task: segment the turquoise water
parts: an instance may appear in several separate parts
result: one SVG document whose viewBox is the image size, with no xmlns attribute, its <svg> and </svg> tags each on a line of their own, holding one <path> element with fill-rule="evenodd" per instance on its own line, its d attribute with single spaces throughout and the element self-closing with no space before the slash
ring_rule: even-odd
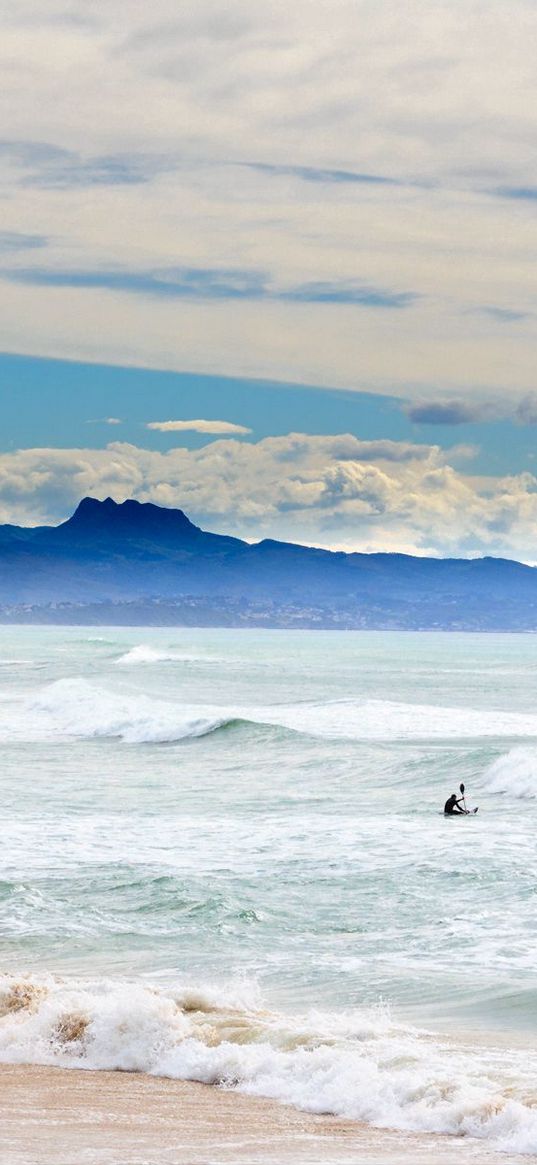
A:
<svg viewBox="0 0 537 1165">
<path fill-rule="evenodd" d="M 459 1090 L 490 1069 L 490 1060 L 472 1062 L 470 1052 L 446 1050 L 441 1032 L 496 1032 L 503 1049 L 490 1088 L 505 1091 L 505 1104 L 525 1105 L 509 1147 L 537 1152 L 537 1125 L 528 1091 L 528 1055 L 515 1049 L 537 1029 L 537 843 L 537 639 L 528 636 L 201 630 L 3 628 L 0 633 L 0 708 L 2 839 L 0 858 L 0 928 L 6 999 L 19 982 L 33 985 L 30 1013 L 6 1003 L 0 1057 L 15 1058 L 33 1046 L 36 1059 L 89 1056 L 88 1049 L 59 1047 L 39 1000 L 45 996 L 56 1017 L 83 1005 L 94 1023 L 99 998 L 118 1000 L 119 985 L 128 983 L 143 1013 L 150 996 L 184 1008 L 185 991 L 201 992 L 199 1010 L 243 1011 L 249 1043 L 279 1055 L 296 1056 L 297 1031 L 307 1029 L 307 1053 L 338 1045 L 338 1072 L 345 1061 L 345 1112 L 365 1118 L 355 1093 L 364 1089 L 364 1047 L 379 1076 L 389 1040 L 394 1058 L 418 1056 L 420 1081 L 451 1073 Z M 397 1098 L 380 1102 L 368 1075 L 366 1119 L 395 1126 L 471 1132 L 504 1143 L 480 1111 L 491 1098 L 475 1100 L 474 1124 L 464 1129 L 456 1102 L 450 1115 L 427 1099 L 427 1121 L 388 1076 Z M 253 1089 L 305 1104 L 307 1067 L 287 1058 L 263 1087 L 236 1035 L 217 1046 L 233 1045 L 234 1079 Z M 219 1076 L 213 1061 L 185 1057 L 185 1048 L 205 1044 L 199 1032 L 170 1036 L 176 1075 Z M 443 802 L 463 782 L 478 816 L 454 822 L 442 816 Z M 360 1030 L 360 1073 L 349 1085 L 349 1039 L 354 1053 Z M 139 1066 L 160 1070 L 137 1035 Z M 105 1051 L 90 1066 L 119 1066 Z M 268 1036 L 260 1015 L 271 1015 Z M 416 1027 L 441 1034 L 421 1037 Z"/>
</svg>

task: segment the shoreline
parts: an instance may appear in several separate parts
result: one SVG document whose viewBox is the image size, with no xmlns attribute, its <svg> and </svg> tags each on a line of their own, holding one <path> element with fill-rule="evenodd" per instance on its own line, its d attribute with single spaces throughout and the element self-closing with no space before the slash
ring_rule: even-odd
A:
<svg viewBox="0 0 537 1165">
<path fill-rule="evenodd" d="M 497 1152 L 476 1139 L 381 1130 L 356 1122 L 327 1115 L 314 1115 L 282 1104 L 210 1085 L 128 1072 L 99 1071 L 0 1063 L 0 1142 L 5 1165 L 132 1165 L 267 1165 L 275 1160 L 282 1165 L 432 1165 L 524 1165 L 531 1157 Z"/>
</svg>

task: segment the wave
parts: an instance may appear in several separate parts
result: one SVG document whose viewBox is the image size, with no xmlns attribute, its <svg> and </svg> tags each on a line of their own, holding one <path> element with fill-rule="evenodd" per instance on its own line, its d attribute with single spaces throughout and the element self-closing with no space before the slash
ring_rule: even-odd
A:
<svg viewBox="0 0 537 1165">
<path fill-rule="evenodd" d="M 35 733 L 86 737 L 116 737 L 130 743 L 161 743 L 202 736 L 239 723 L 287 730 L 316 738 L 364 741 L 396 741 L 473 739 L 487 737 L 537 737 L 537 715 L 408 704 L 377 700 L 345 700 L 317 703 L 309 702 L 262 706 L 179 705 L 170 699 L 161 699 L 134 692 L 101 688 L 83 679 L 64 679 L 53 683 L 23 704 L 23 721 L 17 729 L 35 739 Z M 5 730 L 12 733 L 13 725 L 11 716 Z"/>
<path fill-rule="evenodd" d="M 505 1152 L 530 1153 L 537 1152 L 537 1113 L 534 1086 L 537 1054 L 526 1049 L 483 1048 L 447 1043 L 433 1035 L 393 1022 L 386 1008 L 338 1015 L 315 1013 L 294 1018 L 263 1010 L 255 999 L 244 998 L 244 989 L 220 991 L 191 987 L 163 991 L 130 982 L 106 981 L 64 981 L 51 978 L 0 976 L 0 1062 L 44 1064 L 67 1068 L 134 1071 L 222 1086 L 292 1104 L 307 1111 L 327 1113 L 367 1122 L 374 1127 L 480 1137 Z"/>
<path fill-rule="evenodd" d="M 206 662 L 213 663 L 224 662 L 218 657 L 212 657 L 199 654 L 187 653 L 176 649 L 161 650 L 142 644 L 132 648 L 116 660 L 116 664 L 120 666 L 128 666 L 144 664 L 154 664 L 171 662 L 194 663 L 202 663 Z"/>
<path fill-rule="evenodd" d="M 485 786 L 489 792 L 507 793 L 516 798 L 525 799 L 535 799 L 537 795 L 537 748 L 518 747 L 513 749 L 493 762 L 485 773 Z"/>
<path fill-rule="evenodd" d="M 179 709 L 171 702 L 155 700 L 145 696 L 107 691 L 96 687 L 84 680 L 61 680 L 52 684 L 37 697 L 28 702 L 27 708 L 34 718 L 33 729 L 39 731 L 40 724 L 35 721 L 36 715 L 41 718 L 43 730 L 55 734 L 83 737 L 117 737 L 128 743 L 166 743 L 204 736 L 232 723 L 234 717 L 193 709 Z"/>
<path fill-rule="evenodd" d="M 263 722 L 275 724 L 314 736 L 362 740 L 436 740 L 471 739 L 485 737 L 537 737 L 537 715 L 519 713 L 404 703 L 395 701 L 375 700 L 362 701 L 345 699 L 326 703 L 293 705 L 263 710 Z M 248 713 L 243 711 L 242 716 L 248 719 Z"/>
</svg>

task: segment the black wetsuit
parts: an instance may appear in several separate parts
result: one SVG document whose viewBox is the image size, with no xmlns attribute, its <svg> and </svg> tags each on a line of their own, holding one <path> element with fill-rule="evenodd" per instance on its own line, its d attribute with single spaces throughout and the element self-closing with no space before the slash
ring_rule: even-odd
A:
<svg viewBox="0 0 537 1165">
<path fill-rule="evenodd" d="M 446 802 L 444 808 L 444 815 L 464 815 L 465 811 L 458 808 L 459 803 L 455 796 L 451 796 Z"/>
</svg>

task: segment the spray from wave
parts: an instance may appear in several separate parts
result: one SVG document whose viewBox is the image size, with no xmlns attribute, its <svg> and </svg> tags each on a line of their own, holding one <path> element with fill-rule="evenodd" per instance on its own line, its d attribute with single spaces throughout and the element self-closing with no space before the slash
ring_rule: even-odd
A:
<svg viewBox="0 0 537 1165">
<path fill-rule="evenodd" d="M 76 1068 L 134 1071 L 225 1086 L 292 1104 L 307 1111 L 328 1113 L 364 1121 L 377 1127 L 480 1137 L 509 1152 L 537 1152 L 537 1098 L 534 1093 L 535 1055 L 520 1051 L 494 1056 L 494 1051 L 443 1043 L 431 1035 L 394 1023 L 385 1009 L 341 1015 L 313 1014 L 294 1018 L 262 1010 L 256 1000 L 244 998 L 244 991 L 211 991 L 189 987 L 165 992 L 130 983 L 107 981 L 66 981 L 7 976 L 0 979 L 0 1061 L 14 1063 L 26 1062 Z"/>
<path fill-rule="evenodd" d="M 78 736 L 83 738 L 100 737 L 117 737 L 129 743 L 165 743 L 203 736 L 229 723 L 231 717 L 207 710 L 178 708 L 171 702 L 155 700 L 138 694 L 105 691 L 83 680 L 61 680 L 51 685 L 29 703 L 29 710 L 35 720 L 36 715 L 41 718 L 43 729 L 54 734 Z"/>
<path fill-rule="evenodd" d="M 500 757 L 490 766 L 485 774 L 485 784 L 488 791 L 499 793 L 506 793 L 513 797 L 523 799 L 535 799 L 537 795 L 537 749 L 528 747 L 518 747 L 511 750 L 505 755 Z"/>
</svg>

